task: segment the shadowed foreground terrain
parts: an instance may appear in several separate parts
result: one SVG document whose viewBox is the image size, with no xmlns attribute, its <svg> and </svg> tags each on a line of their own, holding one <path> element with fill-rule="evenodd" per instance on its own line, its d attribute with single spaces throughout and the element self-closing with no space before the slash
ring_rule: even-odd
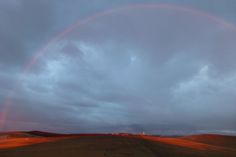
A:
<svg viewBox="0 0 236 157">
<path fill-rule="evenodd" d="M 236 157 L 236 137 L 231 136 L 213 135 L 199 135 L 180 137 L 164 137 L 140 135 L 120 134 L 91 134 L 71 135 L 67 135 L 48 133 L 35 131 L 31 132 L 23 132 L 1 133 L 0 136 L 0 157 L 72 157 L 128 157 L 198 157 Z"/>
</svg>

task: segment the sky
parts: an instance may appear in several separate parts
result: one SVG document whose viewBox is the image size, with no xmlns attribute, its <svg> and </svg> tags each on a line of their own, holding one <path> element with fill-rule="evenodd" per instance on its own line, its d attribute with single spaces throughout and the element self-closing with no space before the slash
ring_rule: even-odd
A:
<svg viewBox="0 0 236 157">
<path fill-rule="evenodd" d="M 216 133 L 229 134 L 236 134 L 236 65 L 235 61 L 236 55 L 236 0 L 116 0 L 39 0 L 0 0 L 0 131 L 37 130 L 67 133 L 97 133 L 120 132 L 162 134 Z"/>
</svg>

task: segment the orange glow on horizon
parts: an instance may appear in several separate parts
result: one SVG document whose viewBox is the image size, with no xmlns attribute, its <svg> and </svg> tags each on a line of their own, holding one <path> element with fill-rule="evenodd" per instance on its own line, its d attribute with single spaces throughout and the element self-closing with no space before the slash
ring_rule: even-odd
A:
<svg viewBox="0 0 236 157">
<path fill-rule="evenodd" d="M 174 145 L 182 147 L 195 149 L 200 150 L 206 150 L 219 151 L 223 151 L 229 149 L 224 147 L 211 145 L 210 144 L 206 144 L 198 142 L 187 140 L 179 138 L 160 137 L 148 136 L 142 136 L 143 139 L 145 139 L 153 141 L 160 142 L 172 145 Z"/>
<path fill-rule="evenodd" d="M 66 137 L 67 136 L 63 137 L 26 137 L 10 138 L 4 138 L 0 136 L 0 149 L 6 149 L 20 147 L 32 145 L 42 143 L 52 142 L 65 139 L 71 138 L 74 136 Z"/>
<path fill-rule="evenodd" d="M 17 147 L 25 146 L 35 144 L 49 142 L 51 142 L 59 139 L 55 138 L 27 138 L 23 137 L 25 138 L 16 138 L 4 139 L 0 139 L 0 149 L 14 148 Z"/>
</svg>

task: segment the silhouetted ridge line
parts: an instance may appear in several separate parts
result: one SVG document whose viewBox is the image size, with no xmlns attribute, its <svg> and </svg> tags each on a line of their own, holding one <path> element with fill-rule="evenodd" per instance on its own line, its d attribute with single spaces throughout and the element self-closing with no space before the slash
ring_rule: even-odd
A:
<svg viewBox="0 0 236 157">
<path fill-rule="evenodd" d="M 29 132 L 25 132 L 27 133 L 34 136 L 49 137 L 57 137 L 66 136 L 66 134 L 53 133 L 49 132 L 37 131 L 27 131 Z"/>
</svg>

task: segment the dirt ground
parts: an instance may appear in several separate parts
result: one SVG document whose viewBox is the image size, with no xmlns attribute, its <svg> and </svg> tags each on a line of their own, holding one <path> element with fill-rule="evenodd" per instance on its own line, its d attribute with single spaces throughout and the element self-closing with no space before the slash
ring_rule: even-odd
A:
<svg viewBox="0 0 236 157">
<path fill-rule="evenodd" d="M 197 141 L 196 142 L 192 139 L 174 138 L 169 138 L 150 136 L 146 136 L 114 135 L 88 135 L 84 136 L 55 137 L 11 137 L 8 139 L 14 141 L 8 141 L 6 140 L 0 139 L 0 157 L 236 157 L 236 147 L 232 146 L 232 139 L 231 142 L 231 147 L 215 145 L 208 144 Z M 11 143 L 17 142 L 17 140 L 21 142 L 11 147 Z M 10 147 L 2 147 L 6 144 L 10 145 Z"/>
</svg>

